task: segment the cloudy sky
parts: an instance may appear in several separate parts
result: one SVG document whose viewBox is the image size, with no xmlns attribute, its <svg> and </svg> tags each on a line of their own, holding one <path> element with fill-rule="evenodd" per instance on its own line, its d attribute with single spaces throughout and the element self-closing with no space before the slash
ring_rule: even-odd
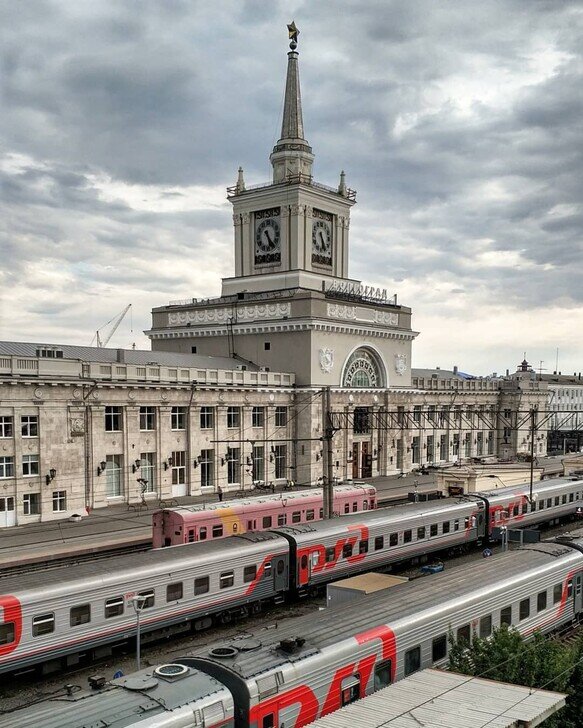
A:
<svg viewBox="0 0 583 728">
<path fill-rule="evenodd" d="M 269 180 L 269 153 L 279 134 L 287 48 L 286 23 L 294 18 L 300 30 L 300 61 L 306 137 L 316 153 L 315 176 L 321 183 L 336 184 L 342 167 L 358 196 L 351 227 L 351 276 L 398 293 L 400 303 L 412 307 L 416 331 L 413 366 L 452 366 L 482 374 L 515 368 L 525 352 L 534 366 L 554 371 L 557 353 L 563 373 L 583 370 L 583 0 L 439 0 L 309 0 L 289 3 L 270 0 L 24 0 L 3 3 L 1 89 L 3 139 L 0 292 L 0 338 L 89 345 L 96 330 L 132 302 L 133 317 L 123 322 L 110 345 L 150 348 L 142 332 L 150 326 L 150 308 L 174 299 L 219 295 L 221 277 L 233 275 L 231 211 L 224 194 L 242 164 L 248 185 Z"/>
</svg>

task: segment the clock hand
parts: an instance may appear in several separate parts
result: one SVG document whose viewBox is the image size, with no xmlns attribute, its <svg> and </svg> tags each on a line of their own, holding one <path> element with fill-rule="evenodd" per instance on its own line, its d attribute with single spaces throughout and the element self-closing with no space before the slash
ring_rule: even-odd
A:
<svg viewBox="0 0 583 728">
<path fill-rule="evenodd" d="M 273 241 L 270 236 L 269 231 L 270 230 L 265 230 L 265 237 L 266 237 L 269 244 L 269 246 L 271 246 L 273 245 Z"/>
<path fill-rule="evenodd" d="M 325 245 L 325 242 L 323 232 L 321 231 L 319 231 L 319 235 L 322 243 L 322 247 L 326 246 Z"/>
</svg>

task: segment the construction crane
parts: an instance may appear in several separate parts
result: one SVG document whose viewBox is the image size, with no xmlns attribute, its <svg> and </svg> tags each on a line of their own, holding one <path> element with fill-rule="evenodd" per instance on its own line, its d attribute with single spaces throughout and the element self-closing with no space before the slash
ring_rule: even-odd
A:
<svg viewBox="0 0 583 728">
<path fill-rule="evenodd" d="M 129 310 L 131 309 L 132 304 L 129 304 L 123 309 L 124 310 L 109 321 L 96 331 L 96 346 L 99 348 L 105 348 L 109 342 Z M 106 327 L 113 323 L 111 330 L 104 340 L 101 339 L 100 332 Z"/>
</svg>

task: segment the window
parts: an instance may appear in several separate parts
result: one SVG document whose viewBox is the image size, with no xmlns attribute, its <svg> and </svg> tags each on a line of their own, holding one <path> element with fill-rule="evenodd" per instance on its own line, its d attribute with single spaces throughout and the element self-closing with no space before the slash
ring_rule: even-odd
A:
<svg viewBox="0 0 583 728">
<path fill-rule="evenodd" d="M 386 660 L 379 663 L 375 666 L 374 677 L 374 692 L 388 686 L 391 682 L 392 665 L 391 660 Z"/>
<path fill-rule="evenodd" d="M 15 622 L 8 622 L 6 623 L 0 624 L 0 645 L 9 644 L 15 641 Z"/>
<path fill-rule="evenodd" d="M 445 658 L 447 654 L 447 636 L 444 634 L 433 639 L 432 644 L 432 661 L 436 662 Z"/>
<path fill-rule="evenodd" d="M 0 416 L 0 438 L 9 438 L 13 436 L 13 420 L 11 416 Z"/>
<path fill-rule="evenodd" d="M 404 671 L 405 677 L 419 670 L 421 662 L 421 651 L 420 646 L 418 646 L 409 650 L 405 654 L 404 667 Z"/>
<path fill-rule="evenodd" d="M 14 458 L 11 456 L 0 456 L 0 478 L 6 478 L 14 476 Z"/>
<path fill-rule="evenodd" d="M 450 523 L 448 522 L 443 522 L 442 527 L 442 533 L 445 534 L 449 533 L 450 531 Z"/>
<path fill-rule="evenodd" d="M 220 525 L 213 525 L 212 530 L 212 537 L 215 538 L 219 538 L 223 536 L 223 525 L 219 524 Z"/>
<path fill-rule="evenodd" d="M 261 728 L 274 728 L 275 723 L 274 722 L 274 713 L 268 713 L 270 714 L 266 715 L 262 718 L 262 723 Z M 265 345 L 268 346 L 267 342 Z"/>
<path fill-rule="evenodd" d="M 562 584 L 556 584 L 553 588 L 553 604 L 555 604 L 561 601 L 562 595 Z"/>
<path fill-rule="evenodd" d="M 287 515 L 285 514 L 279 514 L 278 516 L 277 525 L 280 526 L 285 526 L 287 522 Z"/>
<path fill-rule="evenodd" d="M 384 545 L 384 537 L 382 536 L 376 536 L 375 539 L 374 544 L 374 548 L 375 550 L 379 550 L 383 549 Z"/>
<path fill-rule="evenodd" d="M 521 512 L 522 514 L 526 514 L 528 511 L 528 505 L 527 503 L 523 503 L 521 507 Z"/>
<path fill-rule="evenodd" d="M 492 615 L 486 615 L 481 618 L 479 624 L 479 637 L 484 638 L 489 637 L 492 632 Z"/>
<path fill-rule="evenodd" d="M 119 596 L 105 601 L 104 611 L 104 615 L 106 619 L 122 615 L 124 612 L 124 596 Z"/>
<path fill-rule="evenodd" d="M 271 350 L 271 343 L 267 341 L 265 342 L 264 343 L 264 350 L 267 351 Z"/>
<path fill-rule="evenodd" d="M 209 579 L 208 575 L 203 577 L 199 577 L 194 580 L 194 596 L 203 594 L 208 593 L 209 589 Z"/>
<path fill-rule="evenodd" d="M 114 498 L 121 497 L 123 494 L 122 455 L 106 455 L 106 498 Z"/>
<path fill-rule="evenodd" d="M 438 525 L 436 524 L 431 524 L 430 527 L 430 537 L 434 537 L 438 535 Z"/>
<path fill-rule="evenodd" d="M 23 511 L 24 515 L 36 515 L 40 514 L 40 493 L 27 493 L 23 495 Z"/>
<path fill-rule="evenodd" d="M 359 544 L 359 554 L 366 554 L 368 551 L 369 544 L 368 540 L 361 540 Z"/>
<path fill-rule="evenodd" d="M 38 437 L 38 417 L 35 415 L 22 415 L 21 418 L 21 433 L 23 437 L 27 438 Z"/>
<path fill-rule="evenodd" d="M 153 452 L 140 453 L 141 468 L 140 466 L 140 476 L 145 483 L 141 483 L 142 490 L 142 494 L 156 492 L 156 453 Z"/>
<path fill-rule="evenodd" d="M 342 551 L 342 555 L 344 558 L 348 558 L 352 556 L 353 548 L 352 544 L 348 543 L 344 545 Z"/>
<path fill-rule="evenodd" d="M 171 457 L 172 464 L 171 475 L 171 479 L 172 485 L 181 485 L 186 483 L 186 451 L 173 451 Z"/>
<path fill-rule="evenodd" d="M 186 407 L 178 406 L 173 406 L 171 410 L 171 430 L 186 430 Z"/>
<path fill-rule="evenodd" d="M 393 547 L 398 545 L 398 533 L 392 533 L 394 534 L 390 534 L 389 540 L 389 544 L 392 548 Z"/>
<path fill-rule="evenodd" d="M 234 571 L 228 571 L 226 572 L 221 572 L 219 580 L 219 585 L 221 589 L 227 588 L 233 586 L 234 582 Z"/>
<path fill-rule="evenodd" d="M 352 510 L 353 512 L 357 512 L 358 510 L 358 506 L 357 502 L 353 502 L 352 506 Z"/>
<path fill-rule="evenodd" d="M 200 429 L 212 429 L 214 426 L 214 408 L 210 406 L 202 406 L 200 410 Z"/>
<path fill-rule="evenodd" d="M 121 431 L 122 427 L 122 408 L 118 406 L 105 406 L 105 431 L 110 432 Z"/>
<path fill-rule="evenodd" d="M 196 354 L 197 352 L 197 346 L 191 346 L 191 353 Z"/>
<path fill-rule="evenodd" d="M 249 565 L 244 567 L 243 581 L 246 583 L 253 582 L 256 577 L 256 571 L 257 573 L 256 565 Z"/>
<path fill-rule="evenodd" d="M 513 507 L 513 511 L 512 513 L 513 517 L 515 517 L 519 515 L 519 507 L 518 505 L 514 505 Z"/>
<path fill-rule="evenodd" d="M 296 511 L 292 513 L 292 523 L 299 523 L 301 520 L 301 513 L 300 511 Z"/>
<path fill-rule="evenodd" d="M 201 487 L 212 487 L 214 483 L 214 449 L 202 449 L 200 457 Z"/>
<path fill-rule="evenodd" d="M 333 547 L 327 547 L 325 551 L 325 561 L 326 563 L 330 563 L 334 561 L 335 559 L 335 548 Z"/>
<path fill-rule="evenodd" d="M 287 452 L 287 445 L 275 445 L 274 451 L 275 469 L 275 479 L 281 479 L 286 478 Z"/>
<path fill-rule="evenodd" d="M 267 529 L 271 527 L 272 525 L 272 517 L 270 516 L 264 516 L 262 520 L 263 528 Z"/>
<path fill-rule="evenodd" d="M 227 484 L 237 484 L 240 480 L 240 448 L 227 448 Z"/>
<path fill-rule="evenodd" d="M 166 590 L 166 601 L 169 602 L 176 601 L 182 599 L 183 595 L 183 582 L 175 582 L 167 585 Z"/>
<path fill-rule="evenodd" d="M 53 633 L 55 628 L 55 620 L 54 613 L 46 613 L 46 614 L 34 616 L 32 620 L 32 636 L 34 637 L 43 635 Z"/>
<path fill-rule="evenodd" d="M 138 592 L 138 596 L 144 597 L 142 605 L 142 610 L 150 608 L 154 606 L 155 602 L 155 595 L 154 590 L 147 590 L 149 591 Z"/>
<path fill-rule="evenodd" d="M 84 604 L 70 608 L 70 626 L 76 626 L 84 624 L 89 623 L 91 618 L 91 608 L 90 604 Z"/>
<path fill-rule="evenodd" d="M 425 527 L 421 527 L 417 528 L 417 539 L 420 540 L 425 538 L 425 535 L 426 531 Z"/>
<path fill-rule="evenodd" d="M 344 508 L 344 513 L 346 514 L 350 513 L 350 505 L 349 503 L 345 503 Z"/>
<path fill-rule="evenodd" d="M 275 427 L 283 427 L 287 426 L 288 411 L 286 406 L 277 406 L 275 410 Z"/>
<path fill-rule="evenodd" d="M 545 591 L 539 592 L 537 596 L 537 612 L 539 612 L 545 610 L 547 606 L 547 594 L 546 589 Z"/>
<path fill-rule="evenodd" d="M 470 624 L 466 624 L 458 628 L 457 633 L 457 640 L 462 641 L 468 644 L 470 643 L 471 635 L 471 631 Z"/>
<path fill-rule="evenodd" d="M 308 509 L 306 512 L 306 521 L 313 521 L 315 518 L 315 513 L 314 509 Z"/>
<path fill-rule="evenodd" d="M 522 620 L 528 618 L 530 614 L 530 600 L 529 598 L 521 600 L 519 606 L 519 619 Z"/>
<path fill-rule="evenodd" d="M 255 445 L 252 449 L 252 474 L 254 480 L 265 480 L 265 464 L 264 447 L 263 445 L 259 446 Z"/>
<path fill-rule="evenodd" d="M 454 531 L 458 531 L 460 526 L 459 519 L 455 519 L 454 522 Z"/>
<path fill-rule="evenodd" d="M 228 406 L 227 411 L 227 428 L 238 428 L 240 425 L 240 407 L 234 406 Z"/>
<path fill-rule="evenodd" d="M 155 430 L 155 408 L 150 406 L 141 406 L 139 412 L 139 429 L 142 431 L 150 431 Z"/>
<path fill-rule="evenodd" d="M 500 624 L 510 626 L 512 625 L 512 606 L 507 606 L 501 610 Z"/>
<path fill-rule="evenodd" d="M 408 529 L 404 531 L 403 538 L 404 543 L 408 543 L 412 541 L 412 529 Z"/>
<path fill-rule="evenodd" d="M 54 491 L 52 494 L 52 508 L 53 512 L 61 512 L 66 511 L 66 491 Z"/>
<path fill-rule="evenodd" d="M 264 426 L 265 418 L 265 408 L 260 406 L 253 406 L 252 411 L 252 427 L 259 428 Z"/>
</svg>

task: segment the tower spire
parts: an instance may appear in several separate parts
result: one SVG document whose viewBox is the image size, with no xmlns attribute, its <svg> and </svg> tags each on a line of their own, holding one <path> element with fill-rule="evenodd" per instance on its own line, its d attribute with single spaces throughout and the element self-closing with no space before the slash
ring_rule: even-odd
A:
<svg viewBox="0 0 583 728">
<path fill-rule="evenodd" d="M 299 54 L 296 50 L 299 31 L 293 21 L 288 26 L 288 33 L 291 40 L 288 56 L 284 106 L 281 133 L 281 137 L 275 146 L 270 158 L 274 170 L 273 179 L 275 183 L 297 178 L 299 182 L 302 176 L 311 177 L 311 172 L 313 157 L 311 148 L 304 137 L 304 133 L 299 73 Z"/>
</svg>

